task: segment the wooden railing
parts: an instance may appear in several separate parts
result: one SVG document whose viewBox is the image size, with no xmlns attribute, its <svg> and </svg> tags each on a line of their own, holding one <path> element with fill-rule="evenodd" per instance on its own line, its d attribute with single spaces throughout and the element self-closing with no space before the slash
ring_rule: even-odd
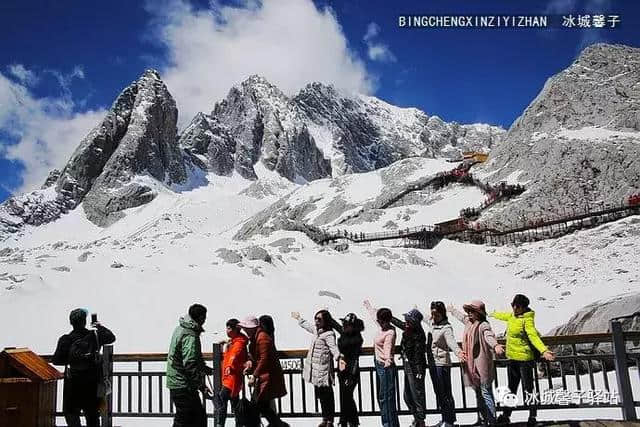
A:
<svg viewBox="0 0 640 427">
<path fill-rule="evenodd" d="M 587 390 L 598 390 L 613 395 L 617 393 L 619 401 L 602 401 L 591 404 L 540 403 L 537 407 L 541 410 L 588 408 L 622 408 L 624 419 L 635 419 L 635 408 L 640 405 L 640 396 L 633 396 L 629 374 L 629 365 L 640 366 L 640 352 L 628 351 L 625 347 L 625 342 L 640 342 L 640 332 L 608 333 L 542 337 L 545 344 L 553 348 L 569 348 L 569 354 L 560 354 L 554 362 L 543 362 L 538 364 L 540 375 L 535 379 L 536 390 L 540 395 L 555 388 L 569 392 L 581 392 Z M 174 408 L 165 385 L 167 353 L 112 354 L 112 347 L 106 347 L 106 361 L 111 364 L 113 389 L 110 405 L 112 411 L 103 426 L 111 427 L 112 418 L 133 417 L 142 418 L 173 417 Z M 287 396 L 277 400 L 277 409 L 284 418 L 320 417 L 318 402 L 315 398 L 312 386 L 304 382 L 302 375 L 307 350 L 285 350 L 279 352 L 288 391 Z M 361 416 L 380 415 L 376 397 L 377 381 L 373 364 L 373 348 L 367 347 L 362 351 L 360 381 L 355 391 L 356 403 Z M 464 388 L 460 363 L 452 363 L 452 383 L 456 400 L 456 413 L 476 412 L 475 400 L 470 392 Z M 608 353 L 579 354 L 579 347 L 586 344 L 612 344 L 612 351 Z M 222 351 L 220 344 L 214 344 L 212 351 L 203 354 L 206 361 L 211 361 L 219 373 Z M 495 387 L 506 386 L 506 360 L 497 359 Z M 404 415 L 410 414 L 400 397 L 404 379 L 399 374 L 396 386 L 399 414 Z M 433 393 L 427 393 L 427 414 L 439 413 Z M 213 417 L 213 406 L 211 401 L 204 401 L 208 416 Z M 526 404 L 514 409 L 521 410 L 529 408 Z M 403 366 L 398 363 L 398 372 L 403 371 Z M 640 383 L 640 375 L 633 381 Z M 524 396 L 520 396 L 520 402 L 524 402 Z"/>
</svg>

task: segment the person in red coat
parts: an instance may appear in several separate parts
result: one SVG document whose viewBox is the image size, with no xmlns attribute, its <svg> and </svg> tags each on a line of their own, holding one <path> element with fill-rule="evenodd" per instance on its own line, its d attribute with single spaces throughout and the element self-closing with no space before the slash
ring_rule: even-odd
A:
<svg viewBox="0 0 640 427">
<path fill-rule="evenodd" d="M 224 427 L 226 420 L 228 403 L 230 400 L 234 413 L 239 399 L 239 394 L 243 387 L 243 374 L 248 357 L 248 352 L 247 347 L 249 340 L 242 332 L 237 319 L 229 319 L 226 324 L 226 332 L 230 340 L 224 353 L 222 365 L 222 387 L 215 400 L 215 413 L 214 415 L 216 427 Z"/>
<path fill-rule="evenodd" d="M 270 427 L 289 427 L 287 423 L 282 421 L 271 405 L 271 401 L 287 395 L 283 371 L 278 357 L 274 339 L 274 327 L 272 317 L 264 315 L 260 317 L 260 323 L 254 316 L 249 316 L 241 321 L 240 325 L 250 339 L 249 348 L 250 360 L 247 365 L 247 372 L 252 374 L 249 384 L 258 387 L 254 394 L 254 400 L 260 412 L 268 421 Z"/>
</svg>

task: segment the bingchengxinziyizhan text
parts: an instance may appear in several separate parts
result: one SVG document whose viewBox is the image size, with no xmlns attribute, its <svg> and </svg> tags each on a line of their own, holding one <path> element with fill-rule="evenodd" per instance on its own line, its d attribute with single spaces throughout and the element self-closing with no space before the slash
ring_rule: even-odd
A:
<svg viewBox="0 0 640 427">
<path fill-rule="evenodd" d="M 471 29 L 484 28 L 562 28 L 585 29 L 601 29 L 605 28 L 612 29 L 619 28 L 621 24 L 621 17 L 617 15 L 591 14 L 571 14 L 567 15 L 399 15 L 397 19 L 398 27 L 403 28 L 467 28 Z"/>
</svg>

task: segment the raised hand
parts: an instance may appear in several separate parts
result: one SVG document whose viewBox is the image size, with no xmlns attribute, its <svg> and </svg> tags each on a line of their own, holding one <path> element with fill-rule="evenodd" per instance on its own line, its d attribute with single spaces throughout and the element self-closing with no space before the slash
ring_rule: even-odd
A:
<svg viewBox="0 0 640 427">
<path fill-rule="evenodd" d="M 296 320 L 300 320 L 301 316 L 299 312 L 291 312 L 291 317 Z"/>
</svg>

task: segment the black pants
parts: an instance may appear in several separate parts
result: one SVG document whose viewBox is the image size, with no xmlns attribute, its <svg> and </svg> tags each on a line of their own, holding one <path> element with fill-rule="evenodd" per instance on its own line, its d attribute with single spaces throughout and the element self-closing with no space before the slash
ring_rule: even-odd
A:
<svg viewBox="0 0 640 427">
<path fill-rule="evenodd" d="M 404 398 L 406 405 L 416 421 L 425 421 L 425 372 L 413 372 L 408 362 L 404 366 L 405 369 Z M 417 378 L 419 374 L 421 378 Z"/>
<path fill-rule="evenodd" d="M 267 419 L 268 422 L 272 427 L 277 426 L 281 426 L 283 423 L 280 418 L 276 412 L 271 406 L 271 400 L 262 400 L 257 402 L 257 406 L 260 413 L 263 417 Z"/>
<path fill-rule="evenodd" d="M 170 396 L 175 406 L 175 413 L 173 427 L 207 427 L 207 420 L 204 406 L 200 398 L 198 391 L 187 389 L 170 389 Z"/>
<path fill-rule="evenodd" d="M 451 379 L 451 370 L 450 366 L 432 366 L 430 369 L 430 374 L 434 390 L 436 396 L 437 404 L 441 411 L 442 417 L 442 421 L 452 424 L 454 424 L 456 420 L 455 409 L 455 402 L 452 394 Z"/>
<path fill-rule="evenodd" d="M 63 388 L 63 411 L 66 422 L 69 427 L 81 427 L 80 414 L 82 411 L 86 420 L 87 427 L 99 427 L 99 419 L 97 389 L 98 380 L 96 376 L 92 374 L 91 375 L 74 373 L 69 378 L 65 378 Z"/>
<path fill-rule="evenodd" d="M 508 365 L 508 385 L 511 392 L 517 394 L 518 387 L 521 381 L 522 383 L 524 392 L 522 393 L 526 402 L 527 393 L 533 393 L 534 389 L 534 385 L 535 361 L 521 361 L 509 360 Z M 536 417 L 537 413 L 537 409 L 535 406 L 531 406 L 529 413 L 529 417 Z M 512 408 L 506 407 L 503 412 L 506 416 L 510 416 L 512 412 Z"/>
<path fill-rule="evenodd" d="M 335 404 L 333 388 L 329 386 L 325 386 L 321 387 L 315 386 L 315 394 L 320 402 L 322 416 L 324 421 L 329 421 L 333 422 L 335 414 Z"/>
<path fill-rule="evenodd" d="M 232 411 L 236 412 L 236 407 L 239 401 L 239 396 L 231 397 L 231 390 L 226 387 L 222 387 L 222 388 L 216 397 L 214 401 L 214 417 L 216 426 L 224 426 L 226 421 L 227 415 L 227 410 L 228 402 L 231 402 Z"/>
<path fill-rule="evenodd" d="M 340 419 L 340 424 L 344 426 L 348 424 L 359 425 L 358 409 L 354 397 L 354 391 L 358 383 L 358 380 L 352 376 L 345 374 L 339 374 L 339 381 L 340 403 L 341 412 Z"/>
</svg>

